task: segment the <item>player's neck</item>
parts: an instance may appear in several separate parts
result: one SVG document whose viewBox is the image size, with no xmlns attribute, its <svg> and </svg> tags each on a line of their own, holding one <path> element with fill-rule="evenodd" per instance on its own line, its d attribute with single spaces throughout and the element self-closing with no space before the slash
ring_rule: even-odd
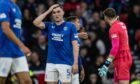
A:
<svg viewBox="0 0 140 84">
<path fill-rule="evenodd" d="M 64 21 L 64 20 L 56 22 L 55 21 L 56 25 L 61 25 Z"/>
<path fill-rule="evenodd" d="M 117 19 L 112 19 L 109 23 L 110 27 Z"/>
<path fill-rule="evenodd" d="M 17 0 L 12 0 L 12 2 L 16 3 Z"/>
</svg>

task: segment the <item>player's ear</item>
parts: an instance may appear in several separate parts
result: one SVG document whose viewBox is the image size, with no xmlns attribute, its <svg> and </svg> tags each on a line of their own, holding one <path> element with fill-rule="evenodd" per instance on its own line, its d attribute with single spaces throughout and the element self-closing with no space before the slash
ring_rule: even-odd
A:
<svg viewBox="0 0 140 84">
<path fill-rule="evenodd" d="M 63 17 L 65 13 L 63 9 L 62 11 L 63 15 Z"/>
</svg>

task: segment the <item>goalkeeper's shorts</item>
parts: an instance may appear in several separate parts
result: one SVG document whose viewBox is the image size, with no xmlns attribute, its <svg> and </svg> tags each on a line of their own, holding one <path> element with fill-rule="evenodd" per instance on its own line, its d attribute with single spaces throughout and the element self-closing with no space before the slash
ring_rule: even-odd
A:
<svg viewBox="0 0 140 84">
<path fill-rule="evenodd" d="M 121 80 L 130 80 L 130 70 L 132 62 L 132 58 L 129 51 L 123 51 L 119 52 L 119 53 L 116 57 L 114 61 L 114 80 L 115 82 L 119 82 Z"/>
</svg>

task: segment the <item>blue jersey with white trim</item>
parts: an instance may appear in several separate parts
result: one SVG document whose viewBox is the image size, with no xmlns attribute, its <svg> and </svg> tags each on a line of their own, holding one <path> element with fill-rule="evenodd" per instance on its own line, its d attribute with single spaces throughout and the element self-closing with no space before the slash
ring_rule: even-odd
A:
<svg viewBox="0 0 140 84">
<path fill-rule="evenodd" d="M 47 61 L 48 63 L 61 64 L 73 65 L 73 52 L 72 41 L 77 41 L 78 37 L 76 28 L 74 24 L 70 22 L 64 22 L 60 25 L 56 25 L 55 23 L 51 22 L 44 22 L 45 24 L 45 32 L 47 32 L 48 38 L 48 57 Z"/>
<path fill-rule="evenodd" d="M 3 22 L 9 22 L 10 27 L 13 32 L 16 36 L 16 37 L 20 39 L 21 35 L 21 26 L 22 20 L 21 22 L 22 17 L 21 12 L 17 5 L 10 0 L 0 0 L 0 22 L 1 23 Z M 2 31 L 2 27 L 1 24 L 0 24 L 0 57 L 7 57 L 14 58 L 24 56 L 24 55 L 17 45 L 15 44 L 9 39 L 8 38 Z"/>
</svg>

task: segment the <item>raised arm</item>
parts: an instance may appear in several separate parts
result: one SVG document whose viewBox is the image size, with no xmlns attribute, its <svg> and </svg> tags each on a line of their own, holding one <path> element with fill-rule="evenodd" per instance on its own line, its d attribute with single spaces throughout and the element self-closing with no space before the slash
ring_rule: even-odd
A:
<svg viewBox="0 0 140 84">
<path fill-rule="evenodd" d="M 33 22 L 33 24 L 37 27 L 41 29 L 44 29 L 45 27 L 45 23 L 44 25 L 43 21 L 45 18 L 45 16 L 46 18 L 48 14 L 50 14 L 55 7 L 59 6 L 60 5 L 56 4 L 54 5 L 53 5 L 45 12 L 36 18 Z"/>
</svg>

